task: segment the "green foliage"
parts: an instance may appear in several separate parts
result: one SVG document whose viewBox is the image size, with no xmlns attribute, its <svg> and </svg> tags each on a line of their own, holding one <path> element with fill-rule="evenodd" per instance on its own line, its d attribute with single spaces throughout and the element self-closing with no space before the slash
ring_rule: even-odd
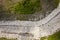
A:
<svg viewBox="0 0 60 40">
<path fill-rule="evenodd" d="M 3 37 L 1 38 L 0 39 L 1 40 L 18 40 L 16 39 L 8 39 Z"/>
<path fill-rule="evenodd" d="M 55 33 L 54 34 L 47 37 L 41 37 L 41 40 L 46 40 L 44 39 L 51 40 L 60 40 L 60 31 Z"/>
<path fill-rule="evenodd" d="M 31 0 L 24 0 L 26 1 L 19 2 L 15 4 L 15 5 L 10 8 L 13 12 L 21 14 L 31 14 L 41 9 L 40 2 L 40 0 L 35 0 L 35 2 L 31 2 Z"/>
</svg>

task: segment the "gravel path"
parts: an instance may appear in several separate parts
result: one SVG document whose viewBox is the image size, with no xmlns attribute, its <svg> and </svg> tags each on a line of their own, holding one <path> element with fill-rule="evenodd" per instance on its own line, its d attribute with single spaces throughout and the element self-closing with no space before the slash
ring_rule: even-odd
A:
<svg viewBox="0 0 60 40">
<path fill-rule="evenodd" d="M 20 40 L 21 37 L 23 39 L 22 37 L 19 35 L 19 33 L 26 33 L 27 32 L 28 34 L 32 34 L 34 37 L 33 38 L 36 38 L 36 39 L 43 36 L 47 36 L 47 35 L 50 35 L 57 31 L 60 29 L 60 4 L 59 4 L 58 8 L 55 9 L 54 11 L 49 15 L 47 17 L 40 21 L 19 21 L 18 19 L 17 21 L 0 21 L 0 34 L 2 34 L 2 35 L 0 35 L 0 36 L 9 37 L 9 38 L 12 37 L 13 38 L 14 37 L 14 38 L 18 38 Z M 14 35 L 16 35 L 15 37 Z M 8 32 L 6 33 L 6 32 Z M 26 35 L 26 34 L 25 35 Z M 7 35 L 8 35 L 8 36 Z M 10 36 L 9 36 L 10 35 Z"/>
</svg>

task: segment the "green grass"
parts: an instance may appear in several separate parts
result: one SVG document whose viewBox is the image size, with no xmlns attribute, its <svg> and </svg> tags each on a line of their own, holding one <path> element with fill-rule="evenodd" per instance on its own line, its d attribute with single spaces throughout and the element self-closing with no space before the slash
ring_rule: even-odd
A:
<svg viewBox="0 0 60 40">
<path fill-rule="evenodd" d="M 0 40 L 18 40 L 16 39 L 9 39 L 2 37 L 1 36 Z"/>
<path fill-rule="evenodd" d="M 25 0 L 24 2 L 24 0 L 21 2 L 19 2 L 14 5 L 10 8 L 14 13 L 25 14 L 32 14 L 37 11 L 41 9 L 40 0 L 34 0 L 33 2 L 30 0 Z"/>
<path fill-rule="evenodd" d="M 51 40 L 60 40 L 60 31 L 59 31 L 55 33 L 54 34 L 47 37 L 41 37 L 41 40 L 46 40 L 44 39 Z"/>
</svg>

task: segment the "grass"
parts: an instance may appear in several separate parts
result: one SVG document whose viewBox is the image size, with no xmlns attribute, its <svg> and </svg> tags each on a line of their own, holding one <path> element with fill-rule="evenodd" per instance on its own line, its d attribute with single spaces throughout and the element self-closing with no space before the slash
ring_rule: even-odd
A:
<svg viewBox="0 0 60 40">
<path fill-rule="evenodd" d="M 8 39 L 4 37 L 1 37 L 0 40 L 18 40 L 16 39 Z"/>
<path fill-rule="evenodd" d="M 22 2 L 18 2 L 10 8 L 14 13 L 25 14 L 32 14 L 37 11 L 41 9 L 40 0 L 34 0 L 34 2 L 33 2 L 30 0 L 24 0 L 26 1 L 23 0 Z"/>
<path fill-rule="evenodd" d="M 41 40 L 46 40 L 44 39 L 51 40 L 60 40 L 60 31 L 59 31 L 55 33 L 54 34 L 47 37 L 41 37 Z"/>
</svg>

